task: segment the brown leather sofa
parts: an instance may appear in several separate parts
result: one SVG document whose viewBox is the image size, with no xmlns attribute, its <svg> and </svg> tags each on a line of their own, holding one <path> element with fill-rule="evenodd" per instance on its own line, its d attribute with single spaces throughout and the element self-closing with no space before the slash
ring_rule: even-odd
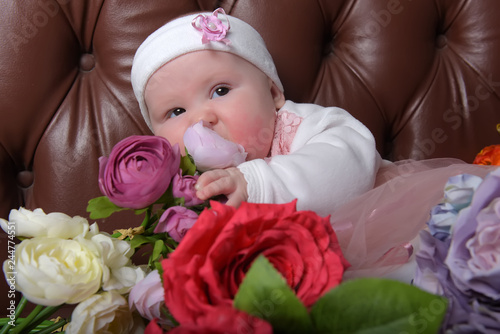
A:
<svg viewBox="0 0 500 334">
<path fill-rule="evenodd" d="M 131 65 L 135 50 L 147 35 L 170 19 L 189 12 L 203 10 L 211 11 L 221 6 L 229 13 L 249 22 L 263 35 L 274 58 L 289 100 L 343 107 L 367 125 L 375 135 L 381 155 L 390 160 L 456 157 L 471 162 L 481 147 L 500 142 L 495 126 L 500 120 L 500 2 L 496 0 L 243 0 L 225 1 L 203 0 L 5 0 L 0 11 L 0 118 L 0 217 L 6 218 L 10 210 L 22 206 L 85 216 L 87 200 L 100 195 L 97 183 L 98 158 L 109 153 L 115 143 L 129 135 L 150 133 L 142 119 L 129 82 Z M 101 229 L 109 231 L 138 224 L 136 216 L 124 213 L 100 222 Z M 6 235 L 1 233 L 0 246 L 1 258 L 6 259 L 8 250 Z M 1 310 L 8 303 L 2 281 Z"/>
</svg>

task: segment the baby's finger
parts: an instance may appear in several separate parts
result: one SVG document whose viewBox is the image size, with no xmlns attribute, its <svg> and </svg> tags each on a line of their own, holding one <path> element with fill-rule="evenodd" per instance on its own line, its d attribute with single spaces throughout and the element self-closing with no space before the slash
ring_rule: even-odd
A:
<svg viewBox="0 0 500 334">
<path fill-rule="evenodd" d="M 199 199 L 205 200 L 215 196 L 221 195 L 225 195 L 233 191 L 231 179 L 227 176 L 229 175 L 222 170 L 221 172 L 217 172 L 213 175 L 202 183 L 198 188 L 198 190 L 196 194 Z M 207 182 L 207 180 L 210 181 L 212 182 Z"/>
<path fill-rule="evenodd" d="M 220 169 L 216 169 L 216 170 L 207 171 L 200 175 L 195 186 L 196 190 L 201 190 L 202 188 L 208 184 L 213 182 L 226 175 L 225 171 Z"/>
<path fill-rule="evenodd" d="M 227 202 L 225 204 L 229 206 L 233 206 L 233 207 L 237 208 L 241 205 L 242 201 L 242 200 L 241 196 L 228 196 Z"/>
</svg>

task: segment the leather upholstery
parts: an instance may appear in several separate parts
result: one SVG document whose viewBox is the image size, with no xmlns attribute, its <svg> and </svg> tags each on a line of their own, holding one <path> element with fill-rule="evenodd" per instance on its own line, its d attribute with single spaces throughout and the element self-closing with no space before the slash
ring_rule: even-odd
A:
<svg viewBox="0 0 500 334">
<path fill-rule="evenodd" d="M 132 134 L 151 134 L 140 115 L 130 84 L 130 68 L 135 50 L 147 35 L 170 19 L 189 12 L 201 10 L 211 11 L 221 6 L 229 13 L 249 22 L 262 34 L 275 61 L 288 99 L 343 107 L 367 125 L 375 135 L 382 157 L 393 160 L 456 157 L 471 162 L 480 148 L 500 141 L 495 126 L 500 120 L 500 2 L 495 0 L 470 1 L 462 0 L 229 0 L 225 1 L 205 0 L 160 1 L 156 0 L 5 0 L 0 11 L 0 93 L 0 217 L 6 218 L 10 210 L 19 206 L 84 215 L 88 199 L 100 195 L 97 183 L 98 157 L 107 155 L 117 141 Z M 109 231 L 137 224 L 137 218 L 128 212 L 100 222 L 101 229 Z M 0 242 L 1 259 L 6 258 L 7 240 L 2 232 Z"/>
</svg>

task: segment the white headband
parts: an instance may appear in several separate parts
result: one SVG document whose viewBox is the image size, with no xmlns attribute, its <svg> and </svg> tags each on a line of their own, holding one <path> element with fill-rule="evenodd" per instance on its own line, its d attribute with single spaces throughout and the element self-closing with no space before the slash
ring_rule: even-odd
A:
<svg viewBox="0 0 500 334">
<path fill-rule="evenodd" d="M 142 114 L 147 124 L 151 129 L 151 123 L 144 97 L 144 91 L 150 77 L 161 67 L 168 62 L 180 56 L 191 52 L 203 50 L 215 50 L 227 52 L 237 55 L 253 64 L 271 78 L 278 88 L 283 92 L 283 87 L 276 70 L 273 60 L 267 49 L 264 41 L 258 32 L 248 24 L 238 18 L 226 15 L 220 7 L 212 13 L 193 14 L 176 19 L 164 25 L 154 32 L 141 44 L 136 53 L 133 62 L 131 74 L 131 81 L 135 95 L 139 103 Z"/>
</svg>

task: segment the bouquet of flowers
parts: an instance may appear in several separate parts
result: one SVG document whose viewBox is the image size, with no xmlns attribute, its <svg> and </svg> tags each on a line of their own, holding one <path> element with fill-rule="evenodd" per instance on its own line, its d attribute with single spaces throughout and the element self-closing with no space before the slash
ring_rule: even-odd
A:
<svg viewBox="0 0 500 334">
<path fill-rule="evenodd" d="M 118 143 L 109 155 L 100 159 L 99 186 L 104 196 L 89 201 L 90 219 L 100 219 L 122 210 L 132 210 L 145 216 L 141 224 L 134 228 L 115 231 L 113 236 L 100 231 L 96 223 L 90 225 L 87 219 L 58 213 L 45 214 L 42 210 L 12 210 L 8 220 L 0 220 L 2 227 L 7 233 L 15 229 L 15 236 L 22 240 L 16 247 L 15 254 L 4 262 L 4 273 L 15 289 L 23 294 L 23 299 L 11 316 L 2 320 L 0 333 L 49 333 L 63 326 L 66 333 L 240 333 L 322 333 L 387 332 L 433 333 L 438 330 L 446 310 L 447 300 L 410 285 L 383 279 L 361 279 L 342 282 L 343 272 L 348 266 L 328 219 L 309 211 L 296 211 L 294 202 L 283 204 L 256 204 L 244 203 L 237 209 L 223 204 L 224 200 L 200 201 L 196 196 L 194 186 L 199 175 L 204 170 L 236 165 L 246 159 L 241 147 L 225 140 L 199 124 L 187 131 L 184 140 L 188 152 L 182 156 L 178 147 L 159 137 L 147 136 L 132 136 Z M 46 320 L 63 304 L 75 305 L 71 318 L 60 321 Z M 150 245 L 148 265 L 138 266 L 132 263 L 131 256 L 138 249 Z M 19 317 L 27 299 L 37 305 L 32 313 L 24 320 Z M 432 319 L 425 315 L 430 311 L 434 312 Z"/>
<path fill-rule="evenodd" d="M 442 326 L 442 332 L 451 333 L 500 333 L 500 172 L 499 168 L 486 176 L 484 180 L 477 176 L 465 174 L 450 178 L 445 188 L 444 201 L 433 208 L 428 225 L 428 231 L 421 231 L 421 249 L 417 254 L 418 269 L 414 284 L 432 293 L 446 297 L 449 301 L 449 310 Z"/>
<path fill-rule="evenodd" d="M 432 209 L 427 231 L 421 231 L 421 249 L 417 254 L 417 273 L 414 281 L 415 285 L 432 293 L 446 297 L 449 301 L 449 309 L 441 328 L 442 333 L 500 333 L 500 262 L 500 250 L 499 246 L 500 236 L 500 168 L 489 174 L 484 180 L 478 176 L 463 174 L 450 178 L 445 186 L 443 201 Z M 472 164 L 485 165 L 500 165 L 500 145 L 485 146 L 476 156 Z M 500 134 L 500 123 L 496 129 Z"/>
</svg>

